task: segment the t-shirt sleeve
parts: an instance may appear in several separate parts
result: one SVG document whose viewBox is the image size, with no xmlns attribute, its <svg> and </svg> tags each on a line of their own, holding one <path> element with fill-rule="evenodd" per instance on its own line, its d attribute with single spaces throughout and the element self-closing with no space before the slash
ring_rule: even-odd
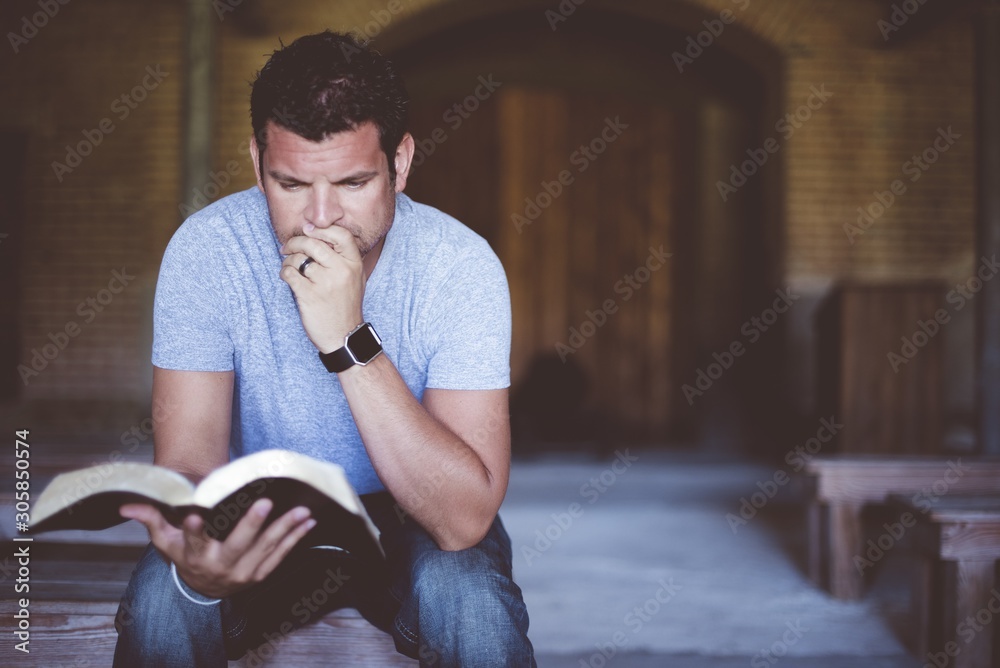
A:
<svg viewBox="0 0 1000 668">
<path fill-rule="evenodd" d="M 499 259 L 484 242 L 462 255 L 451 268 L 431 303 L 431 310 L 429 339 L 432 343 L 427 376 L 427 388 L 474 390 L 502 389 L 510 385 L 511 312 L 509 290 L 505 273 Z"/>
<path fill-rule="evenodd" d="M 228 311 L 231 306 L 222 295 L 222 288 L 229 279 L 219 264 L 220 260 L 204 250 L 214 245 L 199 240 L 204 234 L 200 221 L 190 220 L 179 228 L 168 245 L 161 264 L 154 300 L 154 328 L 152 363 L 161 368 L 176 370 L 205 371 L 228 371 L 234 368 L 234 347 L 229 327 L 232 318 Z"/>
</svg>

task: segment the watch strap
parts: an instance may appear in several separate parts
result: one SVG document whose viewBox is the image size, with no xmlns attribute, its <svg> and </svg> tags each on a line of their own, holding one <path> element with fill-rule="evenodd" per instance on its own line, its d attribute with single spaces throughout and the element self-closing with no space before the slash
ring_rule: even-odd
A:
<svg viewBox="0 0 1000 668">
<path fill-rule="evenodd" d="M 339 373 L 355 365 L 355 362 L 346 345 L 329 353 L 319 353 L 319 357 L 322 362 L 328 371 L 332 373 Z"/>
<path fill-rule="evenodd" d="M 347 335 L 343 346 L 329 353 L 319 353 L 319 358 L 330 373 L 339 373 L 348 369 L 355 365 L 365 365 L 380 354 L 382 350 L 381 340 L 374 328 L 369 322 L 364 322 Z M 356 345 L 352 346 L 352 340 L 357 337 L 362 337 L 360 341 L 356 341 Z"/>
</svg>

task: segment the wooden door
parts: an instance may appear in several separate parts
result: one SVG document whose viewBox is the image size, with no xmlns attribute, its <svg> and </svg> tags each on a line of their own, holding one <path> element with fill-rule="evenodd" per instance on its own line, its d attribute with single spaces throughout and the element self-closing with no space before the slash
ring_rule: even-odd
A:
<svg viewBox="0 0 1000 668">
<path fill-rule="evenodd" d="M 677 125 L 668 108 L 628 98 L 506 85 L 421 162 L 408 192 L 462 219 L 490 241 L 505 266 L 510 284 L 513 314 L 512 374 L 515 391 L 535 373 L 539 359 L 547 359 L 550 369 L 575 369 L 586 388 L 580 409 L 624 437 L 664 438 L 674 391 L 681 385 L 671 374 L 674 287 L 672 255 Z M 422 102 L 414 111 L 414 132 L 419 140 L 432 135 L 447 101 Z M 558 407 L 564 398 L 549 393 L 539 399 Z"/>
</svg>

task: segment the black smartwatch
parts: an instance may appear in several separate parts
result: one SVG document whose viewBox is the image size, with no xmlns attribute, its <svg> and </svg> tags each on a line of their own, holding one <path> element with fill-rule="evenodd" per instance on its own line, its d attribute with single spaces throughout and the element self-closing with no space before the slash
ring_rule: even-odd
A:
<svg viewBox="0 0 1000 668">
<path fill-rule="evenodd" d="M 320 359 L 330 373 L 339 373 L 346 370 L 355 365 L 366 365 L 383 351 L 381 340 L 373 327 L 370 323 L 366 322 L 356 328 L 346 336 L 344 346 L 329 353 L 319 353 Z"/>
</svg>

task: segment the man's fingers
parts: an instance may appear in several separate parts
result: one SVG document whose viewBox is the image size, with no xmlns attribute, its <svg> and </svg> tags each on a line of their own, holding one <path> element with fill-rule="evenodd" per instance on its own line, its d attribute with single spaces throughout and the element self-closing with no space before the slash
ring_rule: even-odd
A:
<svg viewBox="0 0 1000 668">
<path fill-rule="evenodd" d="M 297 251 L 292 253 L 287 254 L 282 261 L 282 265 L 297 269 L 302 265 L 302 261 L 310 257 L 306 253 Z"/>
<path fill-rule="evenodd" d="M 231 543 L 228 539 L 223 547 L 227 550 L 234 550 L 230 554 L 235 554 L 246 561 L 256 573 L 258 564 L 266 559 L 284 539 L 298 527 L 309 520 L 309 509 L 305 507 L 296 507 L 285 513 L 264 530 L 254 537 L 251 545 L 247 548 L 240 550 L 237 543 Z"/>
<path fill-rule="evenodd" d="M 121 516 L 130 519 L 134 519 L 145 525 L 151 535 L 165 532 L 169 530 L 176 530 L 176 528 L 170 525 L 156 507 L 146 504 L 126 504 L 121 507 L 119 511 Z"/>
<path fill-rule="evenodd" d="M 273 502 L 266 498 L 261 498 L 252 504 L 245 515 L 241 518 L 222 544 L 223 551 L 231 557 L 234 561 L 258 543 L 261 530 L 273 506 Z"/>
<path fill-rule="evenodd" d="M 330 244 L 318 239 L 299 236 L 293 237 L 282 247 L 281 252 L 284 256 L 280 276 L 294 290 L 301 286 L 308 286 L 314 283 L 320 283 L 320 278 L 328 269 L 334 272 L 326 274 L 327 280 L 322 282 L 327 284 L 332 276 L 348 277 L 354 273 L 351 269 L 352 263 L 357 265 L 357 270 L 360 271 L 361 257 L 352 236 L 348 233 L 348 240 L 342 243 L 352 248 L 348 251 L 333 248 Z M 306 258 L 311 260 L 304 273 L 299 270 Z"/>
<path fill-rule="evenodd" d="M 274 568 L 308 529 L 302 529 L 303 525 L 310 523 L 309 508 L 297 507 L 287 512 L 269 525 L 265 530 L 259 531 L 262 518 L 250 516 L 260 511 L 262 499 L 253 505 L 248 515 L 242 519 L 233 533 L 220 547 L 233 565 L 232 572 L 252 581 L 259 581 Z M 261 565 L 271 558 L 276 549 L 288 545 L 270 567 L 262 570 Z M 265 507 L 269 510 L 272 506 L 269 500 Z M 250 518 L 255 521 L 247 522 Z"/>
<path fill-rule="evenodd" d="M 300 506 L 292 509 L 280 517 L 265 530 L 257 541 L 257 547 L 266 553 L 272 549 L 278 544 L 290 533 L 294 532 L 297 527 L 309 520 L 310 512 L 308 508 Z"/>
<path fill-rule="evenodd" d="M 181 526 L 183 537 L 186 556 L 203 555 L 211 548 L 211 542 L 217 538 L 211 534 L 211 528 L 207 527 L 204 519 L 198 513 L 190 513 L 184 520 Z"/>
<path fill-rule="evenodd" d="M 154 519 L 155 516 L 160 515 L 156 508 L 148 504 L 132 503 L 122 505 L 119 510 L 120 517 L 130 519 L 134 519 L 144 524 Z"/>
<path fill-rule="evenodd" d="M 310 283 L 310 279 L 298 270 L 302 263 L 307 257 L 304 253 L 293 253 L 284 259 L 279 275 L 291 288 L 295 291 L 298 286 Z M 321 267 L 320 263 L 314 260 L 310 265 L 314 271 Z M 309 272 L 308 266 L 305 274 Z"/>
<path fill-rule="evenodd" d="M 330 244 L 318 239 L 305 236 L 294 236 L 285 243 L 281 250 L 282 254 L 288 256 L 298 254 L 302 256 L 295 265 L 296 269 L 306 256 L 311 257 L 317 263 L 325 267 L 333 266 L 340 259 L 339 254 Z"/>
<path fill-rule="evenodd" d="M 156 507 L 146 504 L 125 504 L 120 509 L 120 516 L 141 522 L 148 530 L 151 542 L 164 554 L 171 558 L 175 558 L 179 550 L 183 549 L 184 541 L 183 531 L 169 524 Z"/>
<path fill-rule="evenodd" d="M 355 236 L 349 230 L 336 225 L 325 228 L 318 228 L 314 226 L 306 226 L 303 231 L 307 237 L 320 240 L 332 246 L 334 251 L 346 259 L 357 262 L 362 260 Z"/>
<path fill-rule="evenodd" d="M 285 243 L 281 250 L 282 254 L 289 254 L 297 252 L 303 253 L 319 261 L 325 266 L 331 266 L 336 259 L 332 254 L 337 255 L 344 259 L 355 262 L 361 262 L 361 257 L 357 240 L 350 231 L 340 226 L 334 225 L 324 228 L 308 225 L 303 228 L 303 235 L 294 236 Z"/>
<path fill-rule="evenodd" d="M 310 518 L 295 525 L 293 529 L 282 537 L 271 552 L 256 569 L 254 576 L 257 581 L 263 580 L 276 568 L 295 546 L 316 524 L 316 519 Z"/>
</svg>

